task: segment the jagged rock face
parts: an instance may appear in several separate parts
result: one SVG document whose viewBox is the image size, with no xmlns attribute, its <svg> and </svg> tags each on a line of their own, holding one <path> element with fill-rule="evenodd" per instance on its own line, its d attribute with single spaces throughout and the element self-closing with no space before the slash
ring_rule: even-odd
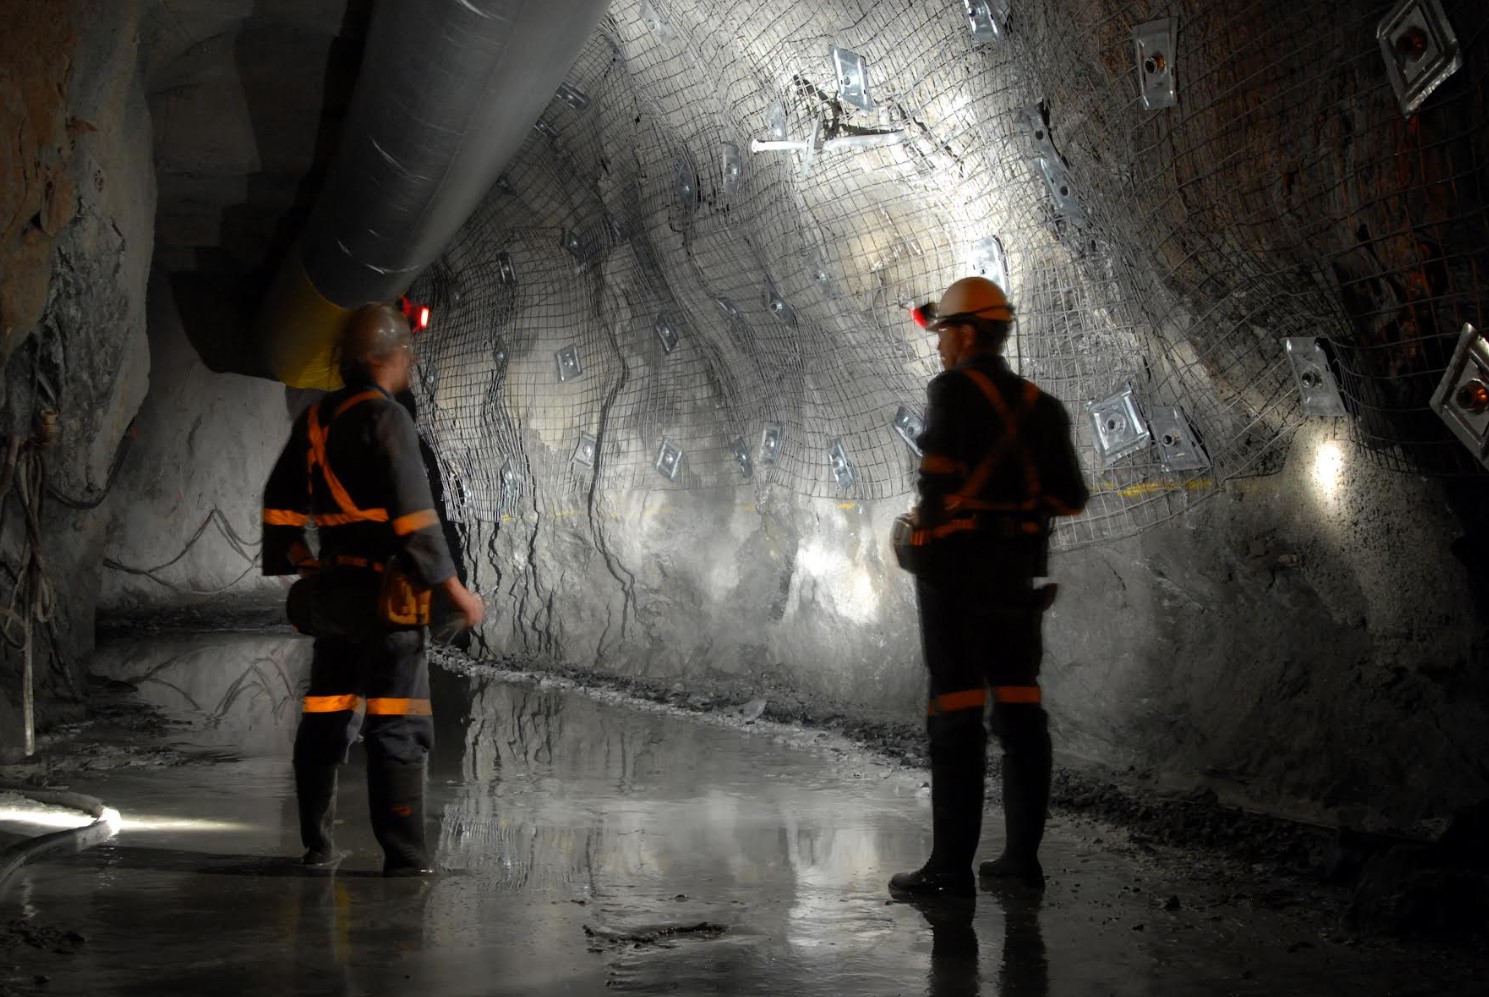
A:
<svg viewBox="0 0 1489 997">
<path fill-rule="evenodd" d="M 1307 88 L 1268 80 L 1245 100 L 1246 61 L 1220 44 L 1228 22 L 1199 2 L 1179 6 L 1215 70 L 1182 68 L 1178 118 L 1135 113 L 1126 4 L 1064 0 L 1027 12 L 1004 48 L 972 48 L 955 4 L 697 4 L 619 3 L 571 75 L 584 100 L 557 98 L 530 146 L 416 291 L 436 306 L 419 389 L 421 421 L 471 577 L 493 604 L 481 649 L 742 699 L 760 692 L 865 715 L 916 716 L 924 689 L 912 588 L 886 549 L 888 523 L 908 504 L 914 457 L 890 427 L 899 406 L 918 408 L 934 357 L 899 305 L 933 296 L 988 234 L 1002 238 L 1023 330 L 1017 364 L 1071 406 L 1098 500 L 1093 513 L 1062 531 L 1054 570 L 1064 592 L 1047 622 L 1046 694 L 1066 758 L 1174 783 L 1212 780 L 1232 799 L 1297 814 L 1401 825 L 1485 795 L 1485 641 L 1464 567 L 1446 553 L 1460 531 L 1434 486 L 1383 467 L 1325 423 L 1303 424 L 1275 339 L 1318 321 L 1333 290 L 1293 294 L 1289 267 L 1302 262 L 1386 289 L 1419 251 L 1394 235 L 1382 241 L 1371 273 L 1333 179 L 1419 135 L 1395 126 L 1380 70 L 1355 57 L 1328 73 L 1351 96 L 1312 159 L 1312 114 L 1278 102 Z M 98 489 L 143 385 L 143 300 L 150 234 L 150 135 L 161 194 L 149 319 L 153 384 L 113 498 L 102 513 L 61 513 L 54 529 L 73 577 L 68 634 L 88 634 L 94 588 L 122 615 L 201 600 L 198 591 L 256 600 L 276 596 L 210 514 L 252 539 L 260 485 L 289 425 L 282 388 L 209 370 L 200 329 L 184 330 L 175 276 L 211 273 L 241 283 L 272 256 L 312 188 L 346 84 L 328 69 L 357 30 L 345 3 L 143 4 L 143 83 L 116 61 L 78 58 L 69 85 L 137 95 L 105 122 L 54 108 L 34 159 L 74 179 L 77 218 L 56 222 L 46 359 L 66 372 L 65 441 L 91 441 L 57 466 L 74 497 Z M 1191 412 L 1211 449 L 1212 468 L 1166 477 L 1151 453 L 1108 467 L 1099 462 L 1083 406 L 1126 379 Z M 1080 240 L 1055 215 L 1019 110 L 1042 97 L 1095 229 Z M 841 139 L 859 128 L 910 133 L 892 149 L 825 149 L 809 173 L 792 154 L 749 152 L 780 103 L 792 138 L 805 139 L 816 116 Z M 883 113 L 859 115 L 835 100 L 829 44 L 864 53 Z M 1481 86 L 1428 125 L 1459 129 L 1433 155 L 1457 155 L 1483 101 Z M 96 566 L 105 522 L 109 560 L 133 568 L 164 566 L 206 522 L 208 533 L 154 579 Z M 29 375 L 11 363 L 11 411 L 30 417 Z M 1403 204 L 1422 193 L 1421 177 L 1379 174 Z M 133 7 L 118 6 L 119 38 L 102 25 L 85 37 L 121 45 Z M 40 169 L 27 186 L 32 215 L 51 204 Z M 578 349 L 583 374 L 559 380 L 556 353 Z M 1401 372 L 1421 381 L 1432 358 L 1407 350 Z M 828 452 L 841 440 L 854 477 L 842 485 Z M 1401 324 L 1365 322 L 1374 343 L 1395 343 Z M 658 473 L 665 440 L 683 452 L 676 476 Z M 1154 137 L 1165 121 L 1182 121 L 1184 142 L 1165 146 Z M 760 449 L 770 422 L 784 433 L 773 465 Z M 1225 163 L 1252 185 L 1215 181 L 1208 159 Z M 101 191 L 78 159 L 87 151 L 106 169 Z M 1381 234 L 1381 201 L 1369 200 L 1360 223 Z M 100 126 L 67 142 L 67 113 Z M 1298 4 L 1283 26 L 1340 5 Z M 596 437 L 597 458 L 574 461 L 582 433 Z M 1348 118 L 1349 148 L 1327 144 Z M 1234 17 L 1286 5 L 1259 0 Z"/>
<path fill-rule="evenodd" d="M 28 547 L 39 553 L 47 594 L 32 632 L 42 722 L 57 714 L 55 697 L 74 701 L 82 663 L 91 647 L 106 510 L 96 506 L 126 428 L 147 391 L 149 367 L 145 335 L 145 282 L 151 259 L 155 185 L 150 153 L 150 126 L 134 45 L 141 4 L 140 3 L 19 5 L 7 13 L 8 78 L 0 90 L 0 125 L 6 138 L 0 260 L 6 435 L 28 441 L 19 458 L 24 467 L 35 449 L 52 492 L 43 501 L 41 545 L 29 545 L 15 494 L 8 496 L 2 543 L 6 564 L 17 565 Z M 19 649 L 6 645 L 0 685 L 0 751 L 12 750 L 22 734 L 13 710 L 20 686 Z M 58 412 L 55 440 L 43 449 L 36 443 L 38 411 Z M 36 586 L 26 584 L 17 603 L 24 606 Z M 23 488 L 24 473 L 11 479 L 13 491 Z M 57 494 L 91 508 L 70 508 Z M 11 626 L 11 638 L 20 639 L 20 626 Z"/>
</svg>

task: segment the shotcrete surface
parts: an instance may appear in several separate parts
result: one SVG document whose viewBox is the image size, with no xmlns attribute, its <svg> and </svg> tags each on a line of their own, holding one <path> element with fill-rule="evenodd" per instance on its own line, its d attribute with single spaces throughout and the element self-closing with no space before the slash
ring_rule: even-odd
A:
<svg viewBox="0 0 1489 997">
<path fill-rule="evenodd" d="M 196 701 L 178 722 L 107 736 L 100 754 L 170 752 L 156 763 L 74 767 L 72 788 L 101 796 L 124 815 L 119 838 L 95 851 L 26 868 L 0 903 L 0 992 L 19 994 L 353 993 L 546 994 L 652 993 L 825 994 L 1477 994 L 1478 957 L 1351 941 L 1335 927 L 1342 898 L 1257 869 L 1136 843 L 1118 828 L 1070 816 L 1056 820 L 1044 856 L 1052 878 L 1046 894 L 986 893 L 962 913 L 888 903 L 883 884 L 892 872 L 919 864 L 929 847 L 929 804 L 920 770 L 891 765 L 833 734 L 738 716 L 713 720 L 494 674 L 435 672 L 438 739 L 430 781 L 429 830 L 442 875 L 429 881 L 383 881 L 365 813 L 360 754 L 343 770 L 337 843 L 352 852 L 333 876 L 309 876 L 300 871 L 286 727 L 274 706 L 303 676 L 303 653 L 271 650 L 268 636 L 219 633 L 180 636 L 151 664 L 137 644 L 105 652 L 105 675 L 133 675 L 142 694 L 163 702 L 170 687 Z M 253 695 L 227 695 L 214 678 L 187 685 L 216 647 L 218 671 L 276 675 Z M 982 853 L 997 848 L 997 812 L 989 815 Z"/>
</svg>

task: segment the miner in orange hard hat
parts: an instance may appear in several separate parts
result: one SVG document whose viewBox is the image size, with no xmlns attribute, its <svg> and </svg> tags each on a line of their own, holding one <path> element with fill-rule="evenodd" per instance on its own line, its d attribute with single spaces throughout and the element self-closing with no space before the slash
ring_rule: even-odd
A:
<svg viewBox="0 0 1489 997">
<path fill-rule="evenodd" d="M 1089 498 L 1064 405 L 1009 369 L 1001 354 L 1015 316 L 1004 290 L 985 278 L 971 276 L 947 287 L 926 327 L 936 334 L 944 372 L 930 381 L 918 481 L 919 506 L 894 538 L 901 564 L 915 573 L 923 650 L 930 681 L 928 719 L 932 784 L 933 849 L 923 868 L 892 877 L 890 893 L 908 899 L 975 894 L 972 866 L 981 832 L 986 762 L 985 712 L 991 698 L 992 728 L 1003 750 L 1002 781 L 1006 833 L 1002 856 L 978 869 L 984 878 L 1042 887 L 1043 874 L 1038 857 L 1050 791 L 1051 743 L 1038 677 L 1042 648 L 1042 615 L 1052 601 L 1054 586 L 1044 584 L 1052 518 L 1080 513 Z"/>
</svg>

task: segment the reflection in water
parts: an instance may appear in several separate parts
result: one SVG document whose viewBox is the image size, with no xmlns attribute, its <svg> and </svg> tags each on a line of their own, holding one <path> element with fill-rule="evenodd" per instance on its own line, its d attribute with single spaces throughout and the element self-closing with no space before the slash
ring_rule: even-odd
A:
<svg viewBox="0 0 1489 997">
<path fill-rule="evenodd" d="M 974 925 L 976 901 L 945 900 L 940 902 L 924 902 L 916 905 L 931 928 L 932 944 L 928 997 L 977 997 L 981 994 L 978 939 Z"/>
<path fill-rule="evenodd" d="M 987 894 L 1002 908 L 1004 919 L 1004 940 L 1002 958 L 998 973 L 998 997 L 1047 997 L 1049 990 L 1049 967 L 1040 921 L 1043 893 L 1016 886 L 1008 886 Z"/>
</svg>

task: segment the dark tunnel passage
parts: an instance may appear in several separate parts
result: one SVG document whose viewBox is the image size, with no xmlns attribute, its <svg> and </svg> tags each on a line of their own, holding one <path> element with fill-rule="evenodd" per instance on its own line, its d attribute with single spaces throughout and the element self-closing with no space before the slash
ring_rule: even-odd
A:
<svg viewBox="0 0 1489 997">
<path fill-rule="evenodd" d="M 0 490 L 0 994 L 195 992 L 236 976 L 243 992 L 604 993 L 1475 994 L 1489 964 L 1489 476 L 1489 23 L 1476 0 L 744 0 L 117 0 L 45 0 L 0 11 L 0 331 L 6 447 Z M 884 905 L 886 880 L 933 849 L 923 598 L 890 544 L 897 517 L 917 501 L 938 345 L 912 312 L 969 275 L 993 280 L 1014 311 L 1001 363 L 1064 404 L 1088 504 L 1053 523 L 1038 688 L 1055 753 L 1042 893 L 981 892 L 973 913 Z M 349 855 L 331 876 L 302 876 L 290 750 L 309 704 L 312 646 L 284 617 L 291 576 L 265 577 L 265 483 L 298 418 L 340 387 L 338 340 L 357 305 L 403 298 L 431 313 L 404 393 L 439 534 L 486 618 L 451 640 L 449 593 L 436 600 L 426 827 L 434 880 L 384 884 L 366 810 L 377 807 L 378 702 L 421 702 L 419 690 L 369 695 L 353 725 L 336 830 Z M 993 738 L 978 859 L 1004 847 L 1005 761 Z M 188 959 L 175 952 L 186 913 L 245 941 Z M 987 633 L 986 655 L 1012 654 L 1007 633 Z"/>
</svg>

